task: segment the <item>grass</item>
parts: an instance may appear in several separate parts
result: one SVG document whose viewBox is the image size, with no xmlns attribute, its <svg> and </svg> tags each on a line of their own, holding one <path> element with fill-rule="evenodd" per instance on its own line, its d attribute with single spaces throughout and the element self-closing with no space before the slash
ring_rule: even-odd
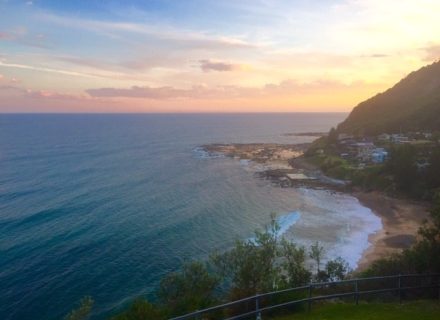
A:
<svg viewBox="0 0 440 320">
<path fill-rule="evenodd" d="M 350 320 L 380 320 L 384 319 L 389 320 L 436 320 L 440 319 L 440 301 L 417 301 L 415 302 L 408 302 L 401 305 L 396 303 L 361 303 L 357 306 L 353 304 L 335 303 L 325 303 L 321 305 L 312 307 L 312 311 L 309 313 L 305 312 L 274 318 L 271 320 L 335 320 L 339 319 Z"/>
</svg>

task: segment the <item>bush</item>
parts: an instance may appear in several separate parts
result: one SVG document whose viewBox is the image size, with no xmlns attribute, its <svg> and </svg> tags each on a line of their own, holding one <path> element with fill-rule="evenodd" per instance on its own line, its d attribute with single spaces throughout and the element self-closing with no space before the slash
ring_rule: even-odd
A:
<svg viewBox="0 0 440 320">
<path fill-rule="evenodd" d="M 158 292 L 158 297 L 160 302 L 168 312 L 169 316 L 173 316 L 183 314 L 208 307 L 216 302 L 215 294 L 215 290 L 219 283 L 218 277 L 211 275 L 204 264 L 200 262 L 192 262 L 184 265 L 182 271 L 171 273 L 162 279 Z"/>
<path fill-rule="evenodd" d="M 94 302 L 92 298 L 89 296 L 85 296 L 87 297 L 82 298 L 77 308 L 72 310 L 69 314 L 65 316 L 64 320 L 85 320 L 89 318 L 90 316 L 91 310 L 93 306 Z"/>
<path fill-rule="evenodd" d="M 151 319 L 157 320 L 166 319 L 164 312 L 152 304 L 147 301 L 143 299 L 136 299 L 127 310 L 122 313 L 111 318 L 111 320 L 153 320 Z"/>
<path fill-rule="evenodd" d="M 363 274 L 368 276 L 373 275 L 386 275 L 404 273 L 440 273 L 440 194 L 438 194 L 435 200 L 435 204 L 431 211 L 431 222 L 425 222 L 423 226 L 419 229 L 420 240 L 415 243 L 411 248 L 405 250 L 400 254 L 396 254 L 388 258 L 375 261 L 370 268 L 366 270 Z"/>
</svg>

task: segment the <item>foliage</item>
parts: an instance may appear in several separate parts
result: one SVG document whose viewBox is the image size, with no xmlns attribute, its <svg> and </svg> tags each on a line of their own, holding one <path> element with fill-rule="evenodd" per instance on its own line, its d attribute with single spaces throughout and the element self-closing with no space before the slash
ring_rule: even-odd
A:
<svg viewBox="0 0 440 320">
<path fill-rule="evenodd" d="M 80 300 L 79 305 L 78 307 L 72 310 L 69 314 L 64 317 L 64 320 L 85 320 L 89 318 L 94 303 L 93 299 L 89 296 L 86 296 Z"/>
<path fill-rule="evenodd" d="M 326 281 L 337 281 L 344 280 L 346 277 L 350 272 L 351 271 L 349 265 L 345 260 L 340 257 L 337 257 L 337 258 L 327 261 L 326 266 L 325 264 Z"/>
<path fill-rule="evenodd" d="M 338 126 L 337 131 L 341 132 L 365 135 L 374 135 L 382 133 L 391 133 L 426 130 L 435 131 L 440 129 L 440 119 L 438 115 L 440 112 L 440 83 L 438 80 L 440 77 L 440 62 L 436 62 L 417 71 L 412 73 L 402 80 L 392 88 L 361 103 L 354 109 L 346 120 Z"/>
<path fill-rule="evenodd" d="M 427 169 L 426 176 L 427 183 L 430 188 L 435 189 L 440 188 L 440 147 L 438 147 L 433 149 L 429 157 L 428 161 L 429 165 Z"/>
<path fill-rule="evenodd" d="M 405 250 L 400 254 L 396 254 L 388 258 L 375 261 L 370 268 L 363 273 L 365 276 L 376 275 L 386 275 L 402 273 L 427 273 L 429 272 L 436 273 L 440 272 L 440 194 L 438 194 L 435 199 L 435 204 L 431 212 L 431 221 L 424 224 L 419 231 L 420 239 L 410 248 Z"/>
<path fill-rule="evenodd" d="M 216 302 L 215 294 L 215 290 L 219 283 L 219 278 L 209 273 L 205 265 L 200 262 L 191 262 L 184 265 L 181 272 L 174 272 L 169 274 L 161 281 L 158 293 L 158 297 L 160 302 L 168 311 L 171 316 L 182 314 L 199 309 L 208 307 Z"/>
<path fill-rule="evenodd" d="M 309 257 L 315 261 L 317 270 L 317 274 L 321 273 L 320 272 L 320 267 L 321 261 L 323 258 L 324 252 L 324 248 L 316 241 L 310 248 Z"/>
<path fill-rule="evenodd" d="M 284 272 L 282 276 L 282 280 L 285 287 L 295 287 L 304 285 L 310 282 L 311 278 L 311 272 L 305 268 L 306 254 L 305 248 L 297 245 L 284 239 L 281 242 L 284 261 L 283 259 L 282 268 Z"/>
<path fill-rule="evenodd" d="M 127 310 L 122 313 L 111 318 L 111 320 L 148 320 L 152 319 L 157 320 L 166 319 L 164 312 L 154 305 L 143 299 L 136 299 Z"/>
<path fill-rule="evenodd" d="M 313 273 L 306 268 L 306 260 L 310 255 L 317 263 L 318 271 L 324 275 L 319 279 L 343 279 L 348 271 L 347 263 L 339 257 L 326 263 L 325 270 L 321 271 L 319 267 L 324 256 L 324 251 L 317 241 L 308 253 L 304 247 L 288 241 L 278 235 L 280 228 L 276 221 L 275 216 L 272 216 L 270 224 L 262 231 L 255 231 L 255 238 L 244 241 L 237 241 L 232 249 L 223 253 L 213 255 L 208 264 L 197 262 L 186 263 L 180 272 L 170 273 L 161 281 L 157 295 L 159 304 L 154 306 L 144 299 L 137 300 L 124 312 L 112 318 L 112 320 L 128 320 L 161 319 L 187 313 L 206 308 L 220 301 L 221 297 L 227 300 L 234 300 L 274 290 L 300 286 L 310 282 Z M 220 291 L 220 282 L 222 278 L 224 283 L 224 291 Z"/>
<path fill-rule="evenodd" d="M 415 181 L 418 181 L 418 173 L 416 164 L 416 160 L 417 152 L 414 146 L 408 145 L 404 145 L 402 146 L 398 146 L 391 149 L 390 158 L 387 164 L 387 168 L 392 175 L 393 175 L 398 188 L 403 191 L 411 192 Z"/>
<path fill-rule="evenodd" d="M 280 229 L 273 216 L 270 226 L 266 228 L 265 232 L 255 231 L 255 238 L 245 241 L 237 241 L 234 248 L 229 251 L 222 254 L 213 255 L 212 260 L 213 264 L 222 276 L 231 282 L 232 286 L 231 291 L 231 298 L 235 299 L 273 290 L 280 283 L 280 267 L 276 262 L 279 255 L 277 234 Z"/>
<path fill-rule="evenodd" d="M 329 132 L 328 137 L 328 143 L 337 143 L 338 135 L 338 134 L 335 128 L 333 126 Z"/>
</svg>

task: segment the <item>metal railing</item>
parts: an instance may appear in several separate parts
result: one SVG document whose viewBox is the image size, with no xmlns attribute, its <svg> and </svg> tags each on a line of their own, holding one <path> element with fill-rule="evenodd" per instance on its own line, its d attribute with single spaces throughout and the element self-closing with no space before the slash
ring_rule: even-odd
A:
<svg viewBox="0 0 440 320">
<path fill-rule="evenodd" d="M 350 279 L 336 282 L 311 283 L 308 285 L 260 294 L 197 311 L 184 315 L 172 318 L 169 320 L 206 319 L 212 319 L 213 315 L 218 314 L 214 319 L 234 320 L 254 317 L 261 320 L 262 313 L 281 309 L 303 304 L 307 304 L 307 310 L 310 311 L 314 301 L 342 298 L 354 297 L 354 303 L 357 305 L 361 296 L 390 293 L 398 297 L 400 303 L 408 291 L 415 291 L 424 289 L 422 293 L 415 294 L 419 296 L 426 292 L 425 289 L 438 289 L 435 294 L 431 293 L 431 297 L 435 295 L 440 299 L 440 274 L 412 274 Z M 302 292 L 301 298 L 292 300 L 288 297 L 287 301 L 280 301 L 280 297 L 284 295 L 294 295 Z M 343 289 L 342 292 L 331 293 L 338 287 Z"/>
</svg>

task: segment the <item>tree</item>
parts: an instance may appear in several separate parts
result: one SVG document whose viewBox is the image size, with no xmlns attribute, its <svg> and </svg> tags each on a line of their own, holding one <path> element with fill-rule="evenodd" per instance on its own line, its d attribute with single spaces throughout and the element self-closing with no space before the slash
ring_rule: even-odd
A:
<svg viewBox="0 0 440 320">
<path fill-rule="evenodd" d="M 277 235 L 279 231 L 279 227 L 273 215 L 271 223 L 263 232 L 255 231 L 255 238 L 245 241 L 237 241 L 234 247 L 230 251 L 220 254 L 216 254 L 211 257 L 212 264 L 223 278 L 231 284 L 231 299 L 236 299 L 275 289 L 280 284 L 280 267 L 277 263 L 277 259 L 279 255 Z"/>
<path fill-rule="evenodd" d="M 328 137 L 328 142 L 332 144 L 333 143 L 337 143 L 338 139 L 338 133 L 334 127 L 333 126 L 329 132 Z"/>
<path fill-rule="evenodd" d="M 327 277 L 327 281 L 337 281 L 344 280 L 349 272 L 350 272 L 350 268 L 348 263 L 343 258 L 339 257 L 335 258 L 337 259 L 330 260 L 326 263 L 325 270 Z"/>
<path fill-rule="evenodd" d="M 388 258 L 382 259 L 375 261 L 369 269 L 364 272 L 365 276 L 376 275 L 387 275 L 401 273 L 440 273 L 440 192 L 434 198 L 434 204 L 431 213 L 431 221 L 425 223 L 419 230 L 420 239 L 410 248 L 405 250 L 401 254 L 396 254 Z"/>
<path fill-rule="evenodd" d="M 414 257 L 415 271 L 418 272 L 429 272 L 436 273 L 440 272 L 440 192 L 438 192 L 434 198 L 434 205 L 430 213 L 431 221 L 425 223 L 419 230 L 419 234 L 421 238 L 411 249 L 406 251 L 407 256 L 412 253 Z"/>
<path fill-rule="evenodd" d="M 310 248 L 309 257 L 315 261 L 317 269 L 317 275 L 319 275 L 320 271 L 320 267 L 321 261 L 324 255 L 324 248 L 321 246 L 320 246 L 318 241 L 316 241 Z"/>
<path fill-rule="evenodd" d="M 298 246 L 295 244 L 284 239 L 281 241 L 282 249 L 282 253 L 283 261 L 282 265 L 284 278 L 283 279 L 286 287 L 295 287 L 303 285 L 310 282 L 311 276 L 311 272 L 305 268 L 306 252 L 304 246 Z"/>
<path fill-rule="evenodd" d="M 92 298 L 90 296 L 86 296 L 80 300 L 79 305 L 77 308 L 72 310 L 69 314 L 64 317 L 64 320 L 85 320 L 89 318 L 94 302 Z"/>
<path fill-rule="evenodd" d="M 191 262 L 184 265 L 181 272 L 174 272 L 169 274 L 161 281 L 158 292 L 159 301 L 167 309 L 171 316 L 182 314 L 196 310 L 205 308 L 215 303 L 215 290 L 219 283 L 219 279 L 215 276 L 211 275 L 204 264 L 200 262 Z"/>
<path fill-rule="evenodd" d="M 440 188 L 440 147 L 437 147 L 432 150 L 428 160 L 429 165 L 427 169 L 427 181 L 430 188 Z"/>
<path fill-rule="evenodd" d="M 406 192 L 411 192 L 414 188 L 414 183 L 418 181 L 418 175 L 416 163 L 416 157 L 417 155 L 416 150 L 413 146 L 409 145 L 404 145 L 402 146 L 398 146 L 391 149 L 390 159 L 387 166 L 388 169 L 394 177 L 394 179 L 399 189 Z"/>
</svg>

